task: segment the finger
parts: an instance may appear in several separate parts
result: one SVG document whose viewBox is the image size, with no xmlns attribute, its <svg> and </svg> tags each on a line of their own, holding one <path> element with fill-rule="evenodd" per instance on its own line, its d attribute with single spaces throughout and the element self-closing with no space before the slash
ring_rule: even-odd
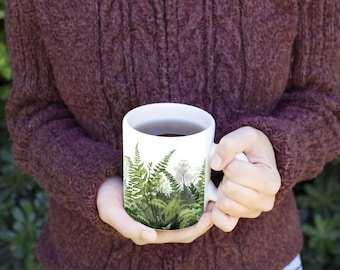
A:
<svg viewBox="0 0 340 270">
<path fill-rule="evenodd" d="M 248 204 L 248 198 L 246 199 L 241 198 L 239 202 L 229 197 L 224 196 L 221 200 L 220 198 L 217 205 L 219 209 L 224 213 L 230 216 L 242 218 L 255 218 L 259 216 L 263 211 L 263 205 L 267 203 L 263 201 L 262 205 L 257 203 L 255 204 L 257 205 Z"/>
<path fill-rule="evenodd" d="M 249 212 L 249 215 L 246 217 L 254 216 L 258 215 L 258 212 L 265 212 L 270 211 L 274 207 L 275 199 L 275 194 L 270 194 L 260 193 L 260 192 L 237 184 L 228 180 L 224 180 L 220 188 L 223 195 L 220 196 L 218 206 L 225 212 L 232 215 L 241 216 L 230 210 L 239 211 L 240 213 L 241 205 L 244 209 L 243 213 Z M 234 203 L 240 206 L 236 209 Z M 230 201 L 234 202 L 232 205 Z"/>
<path fill-rule="evenodd" d="M 271 194 L 275 194 L 279 191 L 281 184 L 281 178 L 279 173 L 276 168 L 272 168 L 260 163 L 255 164 L 248 162 L 238 160 L 234 159 L 223 171 L 226 179 L 233 182 L 245 187 L 259 191 L 260 193 Z"/>
<path fill-rule="evenodd" d="M 216 203 L 217 207 L 224 213 L 230 216 L 248 218 L 253 217 L 257 217 L 261 213 L 260 208 L 256 205 L 249 203 L 249 201 L 254 201 L 259 198 L 258 192 L 254 190 L 241 186 L 235 183 L 224 178 L 218 190 L 218 199 Z"/>
<path fill-rule="evenodd" d="M 228 215 L 223 212 L 216 206 L 213 210 L 211 214 L 212 222 L 213 220 L 214 225 L 222 230 L 222 231 L 227 232 L 231 232 L 236 226 L 239 220 L 239 218 L 231 216 Z"/>
<path fill-rule="evenodd" d="M 261 132 L 253 128 L 249 127 L 242 127 L 224 136 L 220 141 L 216 149 L 215 155 L 213 156 L 211 164 L 212 169 L 219 171 L 226 167 L 234 158 L 236 154 L 241 153 L 245 153 L 250 162 L 258 163 L 259 162 L 272 164 L 275 160 L 274 153 L 270 142 L 266 136 Z"/>
</svg>

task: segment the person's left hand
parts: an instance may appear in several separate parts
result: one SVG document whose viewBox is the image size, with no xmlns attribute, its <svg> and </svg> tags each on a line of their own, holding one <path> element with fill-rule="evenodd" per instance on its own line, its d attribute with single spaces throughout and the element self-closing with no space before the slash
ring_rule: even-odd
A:
<svg viewBox="0 0 340 270">
<path fill-rule="evenodd" d="M 217 171 L 223 170 L 224 177 L 218 188 L 216 204 L 212 212 L 212 220 L 215 225 L 225 232 L 230 232 L 235 228 L 238 222 L 239 218 L 256 218 L 263 212 L 269 211 L 273 209 L 276 194 L 280 188 L 281 184 L 281 179 L 276 164 L 274 151 L 271 143 L 264 133 L 252 127 L 242 127 L 224 136 L 219 143 L 217 147 L 211 163 L 211 168 Z M 244 161 L 235 158 L 235 154 L 244 152 L 249 161 Z"/>
<path fill-rule="evenodd" d="M 209 204 L 206 211 L 197 223 L 187 228 L 175 230 L 157 230 L 146 226 L 132 219 L 127 213 L 124 208 L 123 201 L 123 182 L 120 176 L 114 176 L 105 180 L 99 188 L 97 196 L 97 207 L 100 218 L 119 232 L 124 237 L 132 240 L 137 245 L 157 244 L 170 243 L 190 243 L 208 231 L 213 225 L 211 218 L 211 210 L 213 203 Z"/>
</svg>

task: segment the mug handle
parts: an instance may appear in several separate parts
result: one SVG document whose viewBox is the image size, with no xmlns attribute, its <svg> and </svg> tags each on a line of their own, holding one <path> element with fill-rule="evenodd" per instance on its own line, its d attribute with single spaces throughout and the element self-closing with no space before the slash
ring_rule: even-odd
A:
<svg viewBox="0 0 340 270">
<path fill-rule="evenodd" d="M 217 198 L 217 189 L 215 185 L 212 180 L 209 180 L 207 184 L 206 191 L 206 195 L 207 201 L 212 201 L 216 202 Z M 236 159 L 245 161 L 249 161 L 248 159 L 244 153 L 237 153 L 235 156 Z M 215 144 L 213 145 L 215 146 L 214 149 L 215 149 L 217 145 Z"/>
</svg>

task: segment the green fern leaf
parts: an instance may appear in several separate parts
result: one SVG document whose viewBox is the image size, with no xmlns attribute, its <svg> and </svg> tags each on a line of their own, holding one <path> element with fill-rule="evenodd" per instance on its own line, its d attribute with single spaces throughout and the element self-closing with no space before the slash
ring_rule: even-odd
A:
<svg viewBox="0 0 340 270">
<path fill-rule="evenodd" d="M 168 204 L 163 200 L 159 198 L 152 198 L 150 202 L 152 206 L 157 207 L 161 209 L 165 209 L 166 208 Z"/>
<path fill-rule="evenodd" d="M 199 219 L 203 212 L 201 205 L 197 204 L 193 204 L 192 207 L 186 207 L 180 211 L 179 216 L 178 214 L 178 219 L 180 223 L 180 228 L 184 228 L 192 225 L 196 223 Z"/>
<path fill-rule="evenodd" d="M 206 161 L 205 159 L 202 166 L 201 167 L 198 182 L 196 185 L 198 189 L 198 203 L 202 205 L 204 204 L 205 183 L 206 165 Z"/>
<path fill-rule="evenodd" d="M 164 171 L 164 173 L 170 185 L 171 191 L 172 189 L 171 194 L 177 194 L 181 192 L 181 185 L 180 187 L 179 183 L 171 173 L 167 171 Z"/>
<path fill-rule="evenodd" d="M 173 197 L 169 203 L 168 203 L 164 209 L 164 224 L 172 223 L 176 223 L 177 217 L 178 212 L 181 206 L 182 202 L 178 193 L 177 195 Z"/>
</svg>

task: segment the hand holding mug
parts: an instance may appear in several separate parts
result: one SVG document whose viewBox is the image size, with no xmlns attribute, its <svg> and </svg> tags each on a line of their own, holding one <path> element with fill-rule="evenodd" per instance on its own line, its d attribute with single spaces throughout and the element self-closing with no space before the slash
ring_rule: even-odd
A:
<svg viewBox="0 0 340 270">
<path fill-rule="evenodd" d="M 207 211 L 203 214 L 197 223 L 187 228 L 178 230 L 156 230 L 132 219 L 125 211 L 123 203 L 123 181 L 119 176 L 115 176 L 106 180 L 101 186 L 98 191 L 97 202 L 97 206 L 100 217 L 102 220 L 114 228 L 123 236 L 131 240 L 138 245 L 172 243 L 190 243 L 200 236 L 206 233 L 213 225 L 211 218 L 211 207 L 207 207 Z"/>
<path fill-rule="evenodd" d="M 251 127 L 243 127 L 228 134 L 221 139 L 217 147 L 211 163 L 211 168 L 218 171 L 223 170 L 224 177 L 218 188 L 217 201 L 212 213 L 212 218 L 215 225 L 224 231 L 229 232 L 233 230 L 240 218 L 256 218 L 263 212 L 272 210 L 275 201 L 275 197 L 281 185 L 281 179 L 277 169 L 273 147 L 265 134 L 258 130 Z M 241 152 L 245 153 L 249 162 L 234 158 L 236 154 Z"/>
</svg>

